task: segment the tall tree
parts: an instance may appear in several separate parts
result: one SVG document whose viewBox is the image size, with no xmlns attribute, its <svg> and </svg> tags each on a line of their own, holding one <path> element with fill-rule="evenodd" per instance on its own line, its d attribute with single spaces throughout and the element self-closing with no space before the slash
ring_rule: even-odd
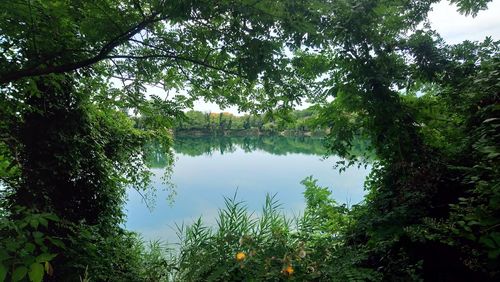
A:
<svg viewBox="0 0 500 282">
<path fill-rule="evenodd" d="M 425 279 L 434 279 L 436 271 L 440 273 L 439 279 L 448 280 L 478 277 L 493 278 L 496 274 L 489 265 L 498 264 L 498 259 L 484 255 L 472 258 L 464 248 L 452 246 L 448 239 L 422 235 L 414 230 L 437 228 L 430 224 L 452 218 L 450 206 L 458 203 L 458 199 L 471 193 L 466 175 L 456 171 L 457 164 L 470 166 L 461 154 L 449 154 L 451 145 L 460 147 L 463 140 L 440 147 L 429 140 L 428 130 L 442 130 L 441 126 L 431 127 L 419 119 L 426 108 L 413 107 L 407 103 L 407 97 L 426 94 L 430 97 L 437 88 L 448 110 L 458 107 L 470 108 L 469 100 L 459 95 L 459 88 L 474 80 L 482 69 L 491 69 L 491 62 L 498 56 L 499 44 L 487 38 L 481 45 L 469 42 L 450 47 L 427 25 L 427 14 L 435 1 L 339 1 L 331 5 L 329 21 L 324 33 L 329 42 L 329 49 L 308 54 L 307 61 L 300 62 L 304 69 L 310 68 L 308 64 L 316 62 L 321 70 L 329 66 L 318 94 L 321 99 L 330 96 L 336 97 L 333 102 L 325 104 L 319 119 L 323 124 L 331 127 L 328 143 L 332 151 L 346 157 L 352 165 L 356 157 L 350 154 L 353 140 L 362 136 L 368 139 L 378 157 L 372 173 L 367 182 L 369 192 L 364 212 L 359 218 L 359 223 L 346 238 L 348 248 L 359 248 L 366 256 L 360 267 L 376 268 L 383 272 L 385 280 L 412 279 L 412 270 Z M 451 1 L 459 4 L 461 12 L 475 14 L 490 1 Z M 451 132 L 450 141 L 458 135 L 466 138 L 471 128 Z M 491 88 L 483 95 L 491 97 L 486 104 L 491 105 L 498 90 Z M 458 118 L 462 122 L 470 118 L 469 113 L 461 113 Z M 456 126 L 456 115 L 443 128 Z M 481 260 L 479 264 L 470 267 L 469 260 Z M 487 182 L 488 189 L 496 190 L 494 182 Z M 498 205 L 487 212 L 491 214 L 498 210 Z M 440 225 L 447 235 L 453 232 Z M 495 137 L 484 135 L 485 140 Z"/>
</svg>

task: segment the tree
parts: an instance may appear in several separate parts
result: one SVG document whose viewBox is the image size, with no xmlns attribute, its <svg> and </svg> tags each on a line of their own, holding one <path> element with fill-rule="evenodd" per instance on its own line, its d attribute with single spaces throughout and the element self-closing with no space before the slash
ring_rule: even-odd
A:
<svg viewBox="0 0 500 282">
<path fill-rule="evenodd" d="M 364 208 L 357 218 L 357 223 L 346 235 L 346 249 L 360 250 L 366 257 L 357 267 L 376 268 L 382 272 L 385 280 L 436 279 L 437 271 L 441 280 L 452 280 L 481 278 L 495 280 L 498 274 L 489 265 L 498 265 L 498 256 L 488 257 L 471 243 L 465 247 L 461 238 L 448 239 L 453 230 L 438 223 L 445 221 L 452 226 L 459 223 L 449 206 L 458 205 L 460 199 L 471 193 L 473 188 L 467 185 L 468 174 L 456 170 L 457 166 L 473 166 L 462 153 L 476 155 L 474 151 L 462 149 L 461 154 L 452 148 L 460 148 L 470 133 L 478 129 L 460 128 L 460 124 L 472 117 L 470 112 L 462 112 L 464 108 L 476 110 L 495 103 L 499 87 L 491 87 L 482 94 L 468 94 L 472 96 L 488 97 L 482 106 L 457 93 L 463 93 L 460 89 L 473 82 L 476 88 L 480 85 L 475 78 L 482 70 L 494 74 L 490 64 L 498 55 L 499 43 L 488 39 L 481 43 L 465 42 L 456 46 L 447 46 L 425 23 L 427 14 L 433 1 L 353 1 L 344 1 L 331 5 L 329 28 L 323 33 L 328 37 L 330 49 L 317 53 L 310 53 L 302 66 L 309 68 L 307 62 L 319 64 L 318 70 L 325 64 L 335 67 L 327 69 L 320 92 L 320 98 L 335 96 L 334 102 L 324 103 L 319 122 L 331 128 L 327 142 L 331 150 L 347 158 L 346 164 L 356 164 L 356 157 L 351 152 L 353 141 L 361 136 L 369 140 L 378 159 L 366 184 L 369 191 Z M 428 109 L 407 102 L 414 93 L 436 95 L 450 118 L 450 122 L 442 122 L 437 115 L 427 116 L 427 122 L 420 119 Z M 485 6 L 488 1 L 455 1 L 464 13 L 474 13 Z M 489 195 L 496 194 L 495 182 L 488 175 L 483 185 Z M 447 134 L 445 144 L 436 143 L 429 130 Z M 482 215 L 488 218 L 499 206 L 487 208 L 488 212 Z M 495 136 L 483 131 L 485 140 L 491 140 Z M 494 172 L 494 165 L 491 161 L 486 170 Z M 472 249 L 484 255 L 470 256 Z M 440 131 L 452 127 L 456 130 Z M 487 84 L 495 80 L 491 76 Z M 478 262 L 471 267 L 470 261 Z M 490 237 L 484 241 L 494 242 Z M 490 148 L 494 155 L 497 149 Z"/>
<path fill-rule="evenodd" d="M 286 74 L 284 67 L 288 62 L 282 51 L 283 45 L 295 37 L 300 38 L 308 31 L 306 27 L 296 28 L 307 23 L 300 13 L 307 12 L 308 2 L 268 1 L 218 1 L 214 3 L 209 1 L 102 1 L 76 2 L 69 5 L 59 1 L 35 1 L 2 3 L 2 44 L 0 83 L 6 85 L 26 78 L 49 74 L 77 71 L 81 73 L 102 75 L 107 78 L 116 77 L 125 84 L 127 92 L 142 92 L 144 84 L 154 84 L 167 90 L 183 88 L 202 93 L 209 99 L 225 104 L 231 101 L 243 105 L 249 92 L 244 82 L 253 82 L 261 75 L 262 86 L 273 82 L 274 86 L 285 85 L 287 77 L 279 78 L 276 73 Z M 294 17 L 286 17 L 287 13 L 297 13 Z"/>
</svg>

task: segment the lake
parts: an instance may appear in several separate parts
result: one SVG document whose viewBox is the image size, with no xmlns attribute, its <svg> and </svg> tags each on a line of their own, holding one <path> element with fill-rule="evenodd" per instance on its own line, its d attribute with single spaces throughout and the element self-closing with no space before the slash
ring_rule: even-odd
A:
<svg viewBox="0 0 500 282">
<path fill-rule="evenodd" d="M 363 184 L 370 168 L 351 167 L 340 174 L 332 167 L 339 158 L 335 157 L 323 158 L 325 151 L 320 138 L 304 137 L 261 136 L 259 137 L 180 137 L 175 140 L 174 150 L 176 159 L 170 181 L 176 186 L 172 204 L 167 199 L 170 193 L 162 180 L 165 172 L 166 161 L 163 155 L 154 156 L 151 161 L 152 185 L 157 190 L 154 208 L 150 209 L 137 191 L 130 189 L 126 206 L 127 218 L 126 227 L 130 230 L 138 232 L 147 240 L 159 239 L 170 243 L 177 242 L 175 224 L 190 224 L 201 216 L 204 222 L 213 226 L 219 209 L 224 207 L 224 197 L 232 197 L 236 194 L 236 198 L 245 202 L 250 211 L 259 212 L 265 201 L 266 194 L 275 195 L 282 205 L 283 212 L 288 215 L 296 215 L 303 212 L 305 205 L 302 193 L 305 189 L 300 183 L 304 178 L 311 175 L 318 180 L 319 185 L 329 187 L 333 192 L 333 197 L 339 202 L 351 205 L 360 202 L 364 195 Z"/>
</svg>

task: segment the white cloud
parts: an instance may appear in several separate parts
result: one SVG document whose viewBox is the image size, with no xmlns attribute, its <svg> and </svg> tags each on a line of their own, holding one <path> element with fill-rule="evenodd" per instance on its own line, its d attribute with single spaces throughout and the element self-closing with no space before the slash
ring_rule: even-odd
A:
<svg viewBox="0 0 500 282">
<path fill-rule="evenodd" d="M 486 36 L 490 36 L 496 40 L 500 40 L 500 0 L 493 0 L 488 6 L 488 10 L 484 11 L 480 11 L 476 17 L 461 15 L 457 10 L 456 5 L 452 5 L 447 1 L 442 1 L 433 5 L 433 10 L 429 15 L 429 20 L 433 29 L 435 29 L 446 41 L 448 43 L 454 44 L 459 43 L 465 40 L 483 40 Z"/>
<path fill-rule="evenodd" d="M 204 102 L 203 100 L 199 100 L 194 102 L 194 110 L 205 112 L 212 112 L 216 113 L 221 112 L 229 112 L 236 115 L 241 115 L 244 114 L 239 112 L 237 107 L 233 106 L 226 108 L 223 111 L 216 103 L 208 102 Z"/>
</svg>

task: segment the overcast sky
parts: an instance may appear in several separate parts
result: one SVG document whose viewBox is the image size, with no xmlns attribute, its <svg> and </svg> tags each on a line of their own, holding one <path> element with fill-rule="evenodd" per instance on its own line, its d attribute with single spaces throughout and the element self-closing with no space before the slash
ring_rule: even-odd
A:
<svg viewBox="0 0 500 282">
<path fill-rule="evenodd" d="M 429 15 L 429 19 L 432 27 L 445 39 L 447 43 L 454 44 L 459 43 L 465 40 L 483 40 L 486 36 L 490 36 L 495 40 L 500 40 L 500 0 L 493 0 L 489 5 L 487 11 L 482 11 L 474 18 L 470 16 L 465 16 L 458 14 L 456 5 L 450 5 L 448 1 L 443 1 L 433 5 L 433 10 Z M 200 101 L 195 104 L 195 110 L 217 112 L 221 111 L 217 105 Z M 232 108 L 223 110 L 237 115 L 237 108 Z"/>
</svg>

